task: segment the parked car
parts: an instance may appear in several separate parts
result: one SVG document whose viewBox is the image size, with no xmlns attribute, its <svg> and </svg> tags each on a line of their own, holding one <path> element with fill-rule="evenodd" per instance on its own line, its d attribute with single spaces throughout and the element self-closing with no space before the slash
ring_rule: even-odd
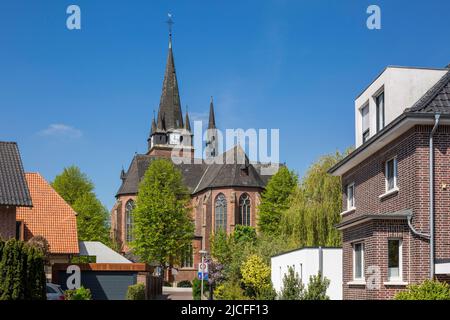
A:
<svg viewBox="0 0 450 320">
<path fill-rule="evenodd" d="M 65 300 L 64 293 L 60 286 L 52 283 L 47 283 L 46 286 L 46 292 L 47 300 Z"/>
</svg>

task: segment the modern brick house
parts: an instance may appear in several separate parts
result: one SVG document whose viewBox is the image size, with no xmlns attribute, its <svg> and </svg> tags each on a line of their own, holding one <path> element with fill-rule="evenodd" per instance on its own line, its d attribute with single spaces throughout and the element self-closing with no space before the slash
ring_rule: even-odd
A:
<svg viewBox="0 0 450 320">
<path fill-rule="evenodd" d="M 242 148 L 237 146 L 222 154 L 218 154 L 218 142 L 213 100 L 210 102 L 206 149 L 207 160 L 201 159 L 194 159 L 193 134 L 187 112 L 183 120 L 179 92 L 172 47 L 172 38 L 169 34 L 169 49 L 157 119 L 153 118 L 148 143 L 148 151 L 144 154 L 136 154 L 126 172 L 122 170 L 121 177 L 122 183 L 116 195 L 116 202 L 111 213 L 111 231 L 113 236 L 120 244 L 122 253 L 133 259 L 132 255 L 127 255 L 130 250 L 128 244 L 132 238 L 133 219 L 132 212 L 138 191 L 138 186 L 148 167 L 153 159 L 164 158 L 171 159 L 172 152 L 180 148 L 180 155 L 190 161 L 175 165 L 181 170 L 185 184 L 191 193 L 192 217 L 195 223 L 195 233 L 191 248 L 185 255 L 184 260 L 175 277 L 175 281 L 192 280 L 197 276 L 197 265 L 201 260 L 200 250 L 210 250 L 209 243 L 210 236 L 219 228 L 231 233 L 237 224 L 252 226 L 256 226 L 257 212 L 260 195 L 271 175 L 262 175 L 264 165 L 250 162 Z M 220 163 L 213 159 L 222 159 Z"/>
<path fill-rule="evenodd" d="M 21 207 L 32 207 L 32 202 L 26 181 L 22 163 L 18 147 L 15 142 L 0 142 L 0 238 L 5 239 L 16 238 L 20 229 L 18 225 L 17 226 L 16 215 L 17 209 Z"/>
<path fill-rule="evenodd" d="M 443 281 L 450 281 L 450 90 L 450 68 L 439 69 L 387 67 L 361 94 L 355 101 L 355 127 L 356 149 L 330 170 L 333 175 L 342 176 L 343 207 L 342 222 L 337 226 L 343 233 L 343 299 L 390 299 L 397 291 L 405 289 L 406 285 L 419 282 L 429 278 L 436 278 Z"/>
</svg>

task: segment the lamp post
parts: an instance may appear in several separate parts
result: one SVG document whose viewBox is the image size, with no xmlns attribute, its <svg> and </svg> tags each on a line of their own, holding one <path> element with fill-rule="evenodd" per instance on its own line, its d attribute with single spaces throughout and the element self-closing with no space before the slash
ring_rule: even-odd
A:
<svg viewBox="0 0 450 320">
<path fill-rule="evenodd" d="M 204 260 L 207 253 L 207 251 L 206 250 L 202 250 L 198 252 L 201 254 L 201 287 L 201 300 L 203 300 L 203 290 L 204 272 Z"/>
</svg>

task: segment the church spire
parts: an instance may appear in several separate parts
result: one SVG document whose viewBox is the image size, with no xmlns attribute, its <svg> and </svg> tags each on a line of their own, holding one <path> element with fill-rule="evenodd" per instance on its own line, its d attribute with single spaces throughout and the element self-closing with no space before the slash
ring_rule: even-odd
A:
<svg viewBox="0 0 450 320">
<path fill-rule="evenodd" d="M 189 120 L 188 108 L 186 107 L 185 123 L 184 126 L 185 126 L 184 128 L 188 131 L 190 132 L 191 131 L 190 118 Z"/>
<path fill-rule="evenodd" d="M 213 98 L 211 95 L 210 105 L 209 118 L 208 129 L 216 129 L 215 118 L 214 109 Z"/>
<path fill-rule="evenodd" d="M 164 79 L 158 114 L 158 129 L 164 128 L 168 130 L 173 129 L 179 129 L 183 128 L 183 118 L 181 108 L 180 97 L 173 54 L 172 43 L 172 28 L 173 22 L 171 13 L 169 15 L 169 19 L 167 22 L 169 26 L 169 46 Z"/>
<path fill-rule="evenodd" d="M 151 127 L 151 133 L 150 135 L 154 134 L 157 130 L 157 127 L 155 119 L 155 112 L 153 112 L 153 115 Z"/>
</svg>

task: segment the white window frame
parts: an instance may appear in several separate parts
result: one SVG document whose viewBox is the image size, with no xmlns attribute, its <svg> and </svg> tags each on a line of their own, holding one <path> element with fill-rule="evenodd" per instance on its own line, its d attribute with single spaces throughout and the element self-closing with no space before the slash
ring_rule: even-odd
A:
<svg viewBox="0 0 450 320">
<path fill-rule="evenodd" d="M 362 143 L 364 143 L 368 140 L 369 140 L 371 136 L 370 131 L 370 104 L 368 101 L 362 105 L 359 110 L 361 117 L 361 138 Z M 363 128 L 364 124 L 364 122 L 363 109 L 367 108 L 368 126 L 365 131 Z M 364 139 L 365 133 L 367 132 L 368 134 L 367 139 Z"/>
<path fill-rule="evenodd" d="M 356 242 L 352 244 L 353 254 L 353 280 L 356 282 L 364 282 L 365 280 L 365 269 L 364 271 L 365 266 L 364 255 L 365 251 L 365 247 L 364 242 Z M 361 277 L 359 278 L 356 277 L 356 253 L 355 246 L 360 244 L 361 246 Z"/>
<path fill-rule="evenodd" d="M 403 240 L 400 238 L 388 238 L 388 242 L 387 251 L 388 255 L 387 262 L 387 268 L 388 272 L 387 276 L 388 282 L 402 282 L 403 280 L 403 266 L 402 268 L 403 262 Z M 389 241 L 399 241 L 399 250 L 398 255 L 399 253 L 399 276 L 397 277 L 389 277 Z"/>
<path fill-rule="evenodd" d="M 354 182 L 347 185 L 347 211 L 350 211 L 356 208 L 355 203 L 355 184 Z M 349 190 L 351 188 L 353 188 L 352 199 L 353 205 L 350 205 Z"/>
<path fill-rule="evenodd" d="M 398 190 L 397 179 L 398 181 L 398 168 L 397 170 L 398 164 L 397 157 L 393 157 L 385 161 L 385 189 L 386 193 L 387 193 Z M 388 169 L 388 163 L 391 161 L 393 161 L 394 167 L 393 165 L 394 175 L 394 184 L 392 188 L 390 190 L 389 188 Z"/>
<path fill-rule="evenodd" d="M 375 104 L 376 118 L 376 131 L 377 133 L 385 128 L 386 124 L 385 115 L 385 105 L 386 97 L 384 87 L 383 88 L 379 90 L 377 94 L 374 97 Z M 380 117 L 380 107 L 378 103 L 379 99 L 383 94 L 383 100 L 382 117 Z"/>
</svg>

